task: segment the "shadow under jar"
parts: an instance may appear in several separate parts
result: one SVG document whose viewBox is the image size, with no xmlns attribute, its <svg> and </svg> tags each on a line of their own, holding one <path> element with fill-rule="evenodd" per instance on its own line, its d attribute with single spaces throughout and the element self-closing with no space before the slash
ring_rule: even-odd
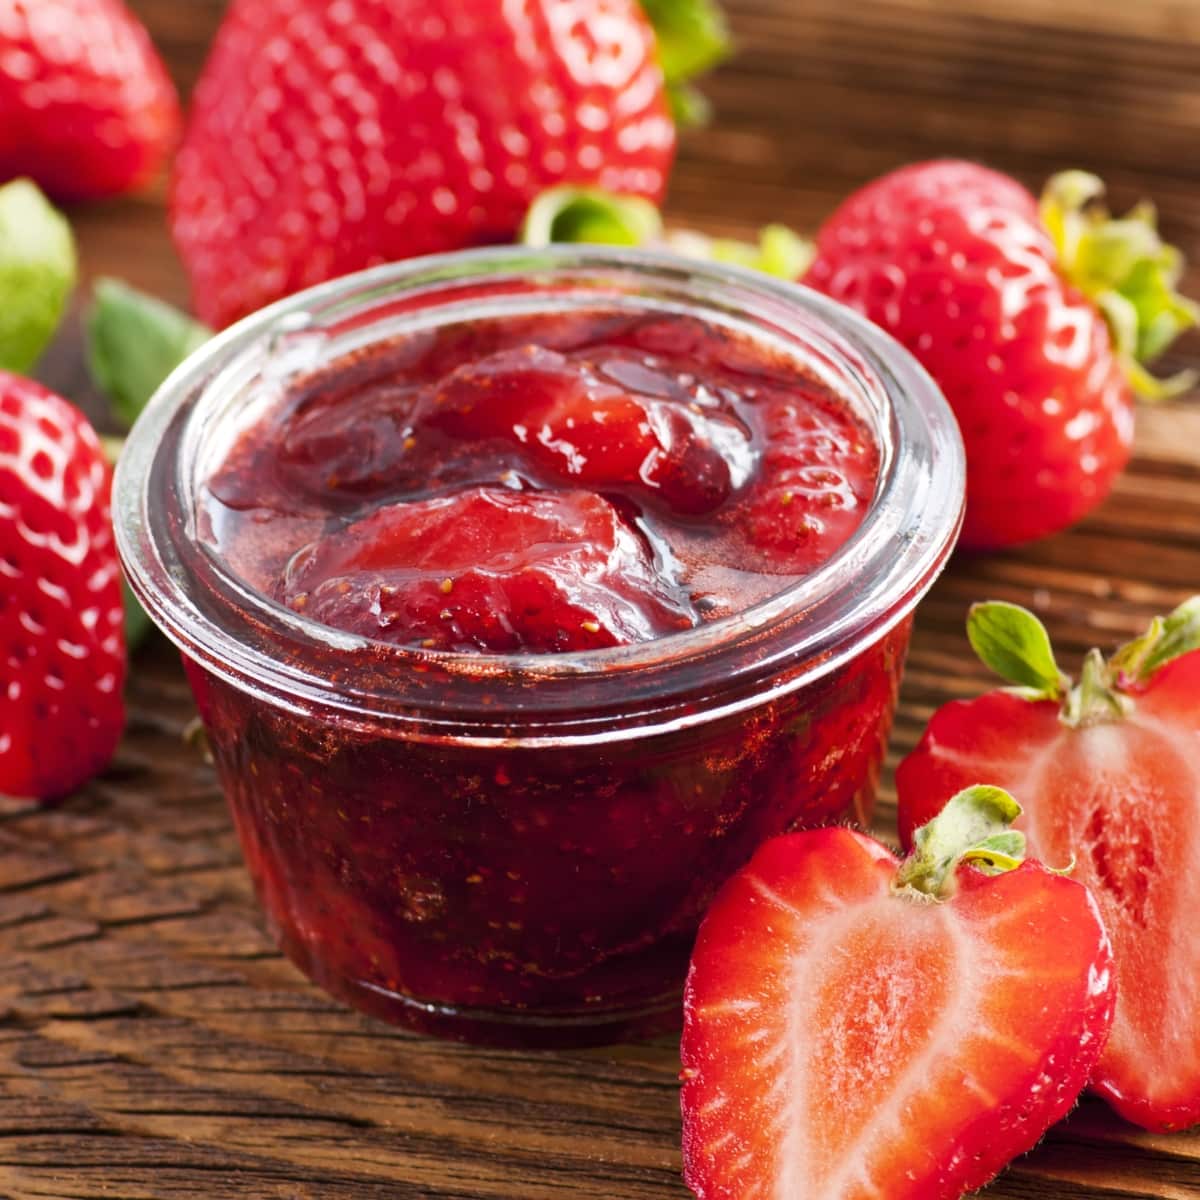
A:
<svg viewBox="0 0 1200 1200">
<path fill-rule="evenodd" d="M 948 558 L 961 520 L 965 464 L 952 415 L 931 381 L 902 349 L 860 318 L 805 289 L 735 269 L 634 252 L 573 248 L 480 250 L 391 265 L 327 284 L 262 311 L 215 339 L 169 379 L 132 432 L 116 476 L 115 505 L 120 553 L 134 589 L 152 617 L 180 648 L 258 895 L 284 952 L 316 982 L 353 1005 L 385 1019 L 439 1035 L 500 1044 L 559 1045 L 620 1040 L 672 1027 L 694 932 L 712 894 L 767 836 L 809 825 L 868 819 L 915 606 Z M 878 473 L 858 528 L 824 561 L 681 631 L 630 644 L 553 653 L 476 653 L 391 643 L 315 621 L 255 576 L 254 559 L 278 556 L 279 522 L 315 519 L 242 505 L 236 555 L 221 538 L 228 511 L 206 508 L 207 489 L 259 421 L 287 409 L 289 398 L 342 385 L 401 347 L 445 330 L 588 319 L 588 314 L 692 323 L 770 360 L 847 407 L 878 448 Z"/>
</svg>

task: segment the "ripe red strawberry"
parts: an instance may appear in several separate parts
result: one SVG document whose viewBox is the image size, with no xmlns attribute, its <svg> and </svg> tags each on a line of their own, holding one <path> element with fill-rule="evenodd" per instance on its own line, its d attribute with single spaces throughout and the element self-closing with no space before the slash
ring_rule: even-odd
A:
<svg viewBox="0 0 1200 1200">
<path fill-rule="evenodd" d="M 1128 460 L 1134 428 L 1129 378 L 1148 395 L 1189 386 L 1182 377 L 1163 385 L 1137 365 L 1156 356 L 1180 329 L 1196 322 L 1198 309 L 1171 291 L 1181 267 L 1178 253 L 1158 240 L 1151 209 L 1143 205 L 1121 220 L 1111 220 L 1097 206 L 1104 187 L 1095 177 L 1072 171 L 1051 179 L 1041 205 L 1014 180 L 969 162 L 944 161 L 913 165 L 889 174 L 852 195 L 823 226 L 806 283 L 860 310 L 910 349 L 940 385 L 959 419 L 968 459 L 968 504 L 961 544 L 972 549 L 996 548 L 1037 538 L 1073 524 L 1101 501 Z"/>
<path fill-rule="evenodd" d="M 965 783 L 988 779 L 1014 791 L 1026 809 L 1021 822 L 1033 852 L 1049 863 L 1077 862 L 1072 876 L 1091 887 L 1113 938 L 1120 992 L 1112 1038 L 1092 1078 L 1093 1087 L 1124 1117 L 1147 1128 L 1166 1131 L 1200 1123 L 1200 939 L 1193 933 L 1200 902 L 1200 773 L 1200 598 L 1194 598 L 1106 662 L 1096 650 L 1087 657 L 1080 684 L 1073 689 L 1056 667 L 1046 632 L 1032 615 L 1012 605 L 988 604 L 973 608 L 967 629 L 981 658 L 1017 687 L 946 705 L 935 714 L 920 743 L 898 769 L 901 836 L 905 840 Z"/>
<path fill-rule="evenodd" d="M 0 180 L 27 175 L 53 196 L 65 199 L 86 199 L 124 192 L 145 183 L 160 167 L 179 133 L 180 117 L 177 95 L 145 29 L 121 0 L 0 0 Z"/>
<path fill-rule="evenodd" d="M 199 83 L 173 186 L 172 224 L 201 318 L 218 327 L 289 292 L 362 267 L 408 256 L 512 239 L 533 196 L 554 183 L 571 180 L 656 199 L 662 196 L 675 142 L 651 27 L 634 0 L 484 0 L 452 4 L 431 0 L 233 0 Z"/>
<path fill-rule="evenodd" d="M 699 932 L 686 988 L 682 1054 L 684 1179 L 701 1200 L 952 1200 L 982 1185 L 1070 1109 L 1102 1047 L 1112 1020 L 1111 948 L 1088 890 L 1021 857 L 1021 836 L 1006 829 L 1020 807 L 998 788 L 974 788 L 962 793 L 922 835 L 919 850 L 901 865 L 884 845 L 841 827 L 801 833 L 769 840 L 718 895 Z"/>
<path fill-rule="evenodd" d="M 110 518 L 111 473 L 95 433 L 82 415 L 64 400 L 31 381 L 0 372 L 0 651 L 5 661 L 5 688 L 0 694 L 0 794 L 53 798 L 70 792 L 106 765 L 122 731 L 125 654 L 120 578 Z"/>
<path fill-rule="evenodd" d="M 589 491 L 522 492 L 500 487 L 477 487 L 453 494 L 384 506 L 345 528 L 324 536 L 294 559 L 285 579 L 284 602 L 325 624 L 393 642 L 459 651 L 550 652 L 591 649 L 647 640 L 693 625 L 695 614 L 657 570 L 646 547 L 607 500 Z"/>
</svg>

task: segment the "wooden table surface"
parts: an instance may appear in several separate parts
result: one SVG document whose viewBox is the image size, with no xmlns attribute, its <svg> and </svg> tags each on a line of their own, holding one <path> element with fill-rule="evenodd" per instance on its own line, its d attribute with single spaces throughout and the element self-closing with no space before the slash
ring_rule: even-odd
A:
<svg viewBox="0 0 1200 1200">
<path fill-rule="evenodd" d="M 414 1038 L 354 1014 L 319 993 L 276 953 L 261 926 L 214 773 L 184 735 L 194 710 L 176 659 L 162 641 L 149 643 L 134 663 L 129 731 L 109 772 L 56 811 L 0 801 L 0 1197 L 243 1198 L 642 1199 L 686 1196 L 679 1177 L 676 1046 L 671 1041 L 554 1055 L 490 1051 Z M 671 205 L 678 220 L 738 234 L 774 217 L 810 229 L 846 189 L 904 160 L 946 154 L 981 157 L 1031 182 L 1069 163 L 1103 171 L 1124 203 L 1145 189 L 1159 201 L 1166 231 L 1200 261 L 1200 2 L 1185 0 L 858 0 L 730 0 L 741 55 L 710 81 L 716 125 L 684 140 Z M 1200 405 L 1142 411 L 1136 459 L 1111 501 L 1077 530 L 1018 553 L 955 563 L 920 610 L 892 753 L 908 750 L 935 705 L 985 686 L 961 633 L 966 604 L 987 595 L 1037 607 L 1067 656 L 1126 637 L 1200 586 Z M 985 1192 L 994 1198 L 1200 1198 L 1200 1135 L 1140 1134 L 1090 1100 Z M 185 288 L 163 228 L 161 196 L 152 195 L 74 212 L 87 273 L 115 273 L 182 303 Z M 221 6 L 216 0 L 136 0 L 184 89 L 190 87 Z M 43 368 L 44 377 L 79 398 L 85 395 L 76 331 L 67 331 Z M 894 809 L 885 787 L 879 829 L 889 833 Z M 1178 360 L 1199 357 L 1194 337 Z"/>
</svg>

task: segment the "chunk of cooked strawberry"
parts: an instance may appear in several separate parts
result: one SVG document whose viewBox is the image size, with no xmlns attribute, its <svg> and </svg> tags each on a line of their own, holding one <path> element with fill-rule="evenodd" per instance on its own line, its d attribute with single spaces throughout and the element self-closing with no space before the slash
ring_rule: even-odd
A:
<svg viewBox="0 0 1200 1200">
<path fill-rule="evenodd" d="M 839 827 L 773 838 L 719 893 L 698 934 L 685 994 L 682 1109 L 685 1180 L 701 1200 L 954 1200 L 984 1183 L 1070 1109 L 1102 1047 L 1112 1019 L 1114 985 L 1109 942 L 1093 900 L 1084 886 L 1020 859 L 1019 835 L 1004 831 L 1020 807 L 998 789 L 975 788 L 961 794 L 904 865 L 875 840 Z"/>
<path fill-rule="evenodd" d="M 502 351 L 459 367 L 443 380 L 414 413 L 414 429 L 426 426 L 462 439 L 499 438 L 520 446 L 528 459 L 554 478 L 600 488 L 618 485 L 635 487 L 679 513 L 697 515 L 714 510 L 747 476 L 752 460 L 748 436 L 731 418 L 683 402 L 667 392 L 660 398 L 645 392 L 653 383 L 640 376 L 637 394 L 612 381 L 613 364 L 603 376 L 592 364 L 534 345 Z"/>
<path fill-rule="evenodd" d="M 556 652 L 585 650 L 649 640 L 693 625 L 697 619 L 688 601 L 660 571 L 646 542 L 623 521 L 614 506 L 595 494 L 577 491 L 542 493 L 481 486 L 453 494 L 383 506 L 370 515 L 316 541 L 293 560 L 284 582 L 284 601 L 310 618 L 364 636 L 440 650 L 508 652 Z"/>
<path fill-rule="evenodd" d="M 830 557 L 858 528 L 873 496 L 879 465 L 879 451 L 863 425 L 845 407 L 816 404 L 801 407 L 791 395 L 770 400 L 763 404 L 764 452 L 758 476 L 745 498 L 745 529 L 752 548 L 765 553 L 777 571 L 801 573 Z"/>
</svg>

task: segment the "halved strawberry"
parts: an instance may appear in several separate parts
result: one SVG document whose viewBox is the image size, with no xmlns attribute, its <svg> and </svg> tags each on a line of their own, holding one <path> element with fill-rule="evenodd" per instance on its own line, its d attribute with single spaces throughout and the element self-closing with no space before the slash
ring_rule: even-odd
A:
<svg viewBox="0 0 1200 1200">
<path fill-rule="evenodd" d="M 319 540 L 298 555 L 286 574 L 283 599 L 294 609 L 334 627 L 393 642 L 447 650 L 556 652 L 597 648 L 648 640 L 693 625 L 697 619 L 688 601 L 655 566 L 649 548 L 605 499 L 587 491 L 523 492 L 497 487 L 478 487 L 449 495 L 389 505 Z"/>
<path fill-rule="evenodd" d="M 496 437 L 516 443 L 530 460 L 556 478 L 601 488 L 618 484 L 634 486 L 680 513 L 699 514 L 717 508 L 748 475 L 753 461 L 748 435 L 733 420 L 667 396 L 660 400 L 644 393 L 657 382 L 666 389 L 674 381 L 670 375 L 656 376 L 645 367 L 635 396 L 586 362 L 534 345 L 502 351 L 454 370 L 413 414 L 415 431 L 425 425 L 460 438 Z"/>
<path fill-rule="evenodd" d="M 790 835 L 769 841 L 719 893 L 700 930 L 686 987 L 682 1059 L 685 1180 L 701 1200 L 947 1200 L 982 1185 L 1071 1108 L 1108 1035 L 1114 997 L 1110 946 L 1094 902 L 1082 885 L 1021 859 L 1022 838 L 1008 827 L 1020 807 L 998 788 L 964 790 L 919 837 L 919 850 L 902 864 L 875 840 L 840 827 Z"/>
<path fill-rule="evenodd" d="M 967 632 L 982 660 L 1017 687 L 946 705 L 935 714 L 917 748 L 897 771 L 901 837 L 911 843 L 914 829 L 938 811 L 945 799 L 967 783 L 986 778 L 1013 791 L 1026 807 L 1022 822 L 1033 852 L 1053 863 L 1078 858 L 1074 876 L 1092 889 L 1114 941 L 1120 992 L 1112 1038 L 1092 1078 L 1093 1087 L 1125 1118 L 1153 1130 L 1179 1129 L 1200 1122 L 1200 939 L 1192 932 L 1200 905 L 1200 842 L 1194 832 L 1200 821 L 1200 603 L 1197 596 L 1106 661 L 1092 650 L 1076 687 L 1058 670 L 1046 631 L 1031 613 L 1009 604 L 980 604 L 971 610 Z"/>
</svg>

